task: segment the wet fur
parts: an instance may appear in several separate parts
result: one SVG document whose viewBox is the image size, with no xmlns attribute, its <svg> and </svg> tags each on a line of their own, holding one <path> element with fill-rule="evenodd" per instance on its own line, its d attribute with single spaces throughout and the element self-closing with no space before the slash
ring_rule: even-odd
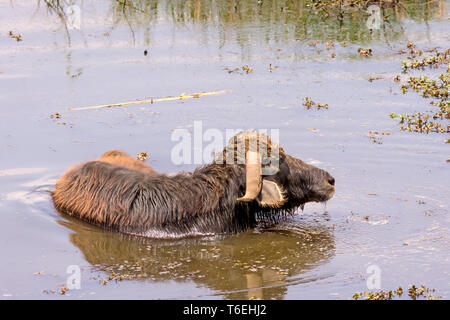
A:
<svg viewBox="0 0 450 320">
<path fill-rule="evenodd" d="M 298 206 L 307 201 L 307 198 L 289 202 L 277 209 L 263 208 L 253 202 L 244 203 L 235 200 L 245 194 L 245 165 L 213 163 L 196 169 L 192 172 L 184 172 L 173 175 L 159 174 L 143 162 L 132 158 L 120 150 L 107 151 L 99 160 L 80 164 L 68 170 L 57 182 L 52 195 L 56 209 L 68 215 L 77 217 L 95 225 L 125 233 L 152 237 L 160 231 L 166 234 L 191 235 L 241 232 L 256 225 L 258 219 L 266 217 L 273 220 L 287 212 L 292 212 Z M 280 157 L 284 161 L 287 156 L 280 147 Z M 277 176 L 275 180 L 289 180 L 285 177 Z M 288 175 L 290 170 L 279 170 Z M 287 189 L 287 198 L 292 193 Z M 224 150 L 223 157 L 227 156 Z"/>
</svg>

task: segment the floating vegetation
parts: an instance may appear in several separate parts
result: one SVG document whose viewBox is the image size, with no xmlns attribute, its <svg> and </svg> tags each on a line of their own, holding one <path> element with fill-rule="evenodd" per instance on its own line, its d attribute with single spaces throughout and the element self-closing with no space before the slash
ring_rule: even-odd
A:
<svg viewBox="0 0 450 320">
<path fill-rule="evenodd" d="M 277 69 L 278 67 L 279 66 L 274 66 L 271 64 L 269 64 L 269 71 L 272 72 L 272 71 Z"/>
<path fill-rule="evenodd" d="M 328 109 L 328 104 L 323 104 L 317 103 L 314 101 L 309 97 L 305 97 L 304 100 L 303 104 L 308 110 L 314 107 L 316 107 L 316 109 Z"/>
<path fill-rule="evenodd" d="M 401 121 L 398 123 L 402 124 L 401 130 L 413 132 L 424 133 L 428 133 L 432 132 L 439 133 L 449 133 L 449 126 L 444 126 L 439 123 L 432 121 L 435 115 L 426 114 L 418 112 L 409 115 L 391 114 L 391 117 Z"/>
<path fill-rule="evenodd" d="M 60 113 L 56 112 L 56 113 L 50 115 L 50 118 L 54 120 L 53 121 L 57 124 L 62 125 L 67 125 L 67 123 L 63 121 L 57 121 L 57 120 L 62 118 L 62 115 Z M 72 127 L 72 124 L 69 125 Z"/>
<path fill-rule="evenodd" d="M 330 49 L 335 47 L 334 41 L 330 40 L 331 41 L 327 41 L 325 44 L 326 49 L 329 50 L 330 50 Z"/>
<path fill-rule="evenodd" d="M 238 72 L 241 70 L 239 67 L 232 69 L 226 67 L 226 68 L 223 69 L 225 70 L 229 73 L 233 73 Z"/>
<path fill-rule="evenodd" d="M 382 135 L 392 135 L 392 133 L 388 132 L 383 132 L 373 131 L 369 131 L 369 134 Z"/>
<path fill-rule="evenodd" d="M 376 81 L 374 80 L 379 80 L 383 78 L 382 76 L 369 76 L 368 81 L 371 82 Z"/>
<path fill-rule="evenodd" d="M 37 276 L 44 275 L 45 274 L 45 270 L 44 270 L 37 272 L 33 273 L 33 275 Z"/>
<path fill-rule="evenodd" d="M 55 113 L 50 115 L 50 118 L 53 119 L 59 119 L 63 116 L 59 113 L 57 112 Z"/>
<path fill-rule="evenodd" d="M 346 41 L 338 42 L 336 44 L 335 40 L 327 40 L 329 41 L 324 41 L 323 44 L 325 49 L 329 51 L 334 51 L 331 49 L 335 49 L 337 44 L 339 44 L 343 47 L 345 47 L 347 46 L 347 42 Z M 322 46 L 317 46 L 323 42 L 321 40 L 315 40 L 307 44 L 310 46 L 318 49 L 317 52 L 319 54 L 322 52 L 321 47 Z M 329 55 L 333 58 L 337 57 L 336 56 L 336 53 L 333 52 Z"/>
<path fill-rule="evenodd" d="M 71 76 L 69 70 L 66 74 L 69 76 L 70 75 L 70 77 L 74 79 L 75 78 L 77 78 L 81 76 L 83 72 L 82 68 L 78 68 L 76 71 L 76 73 L 72 74 L 71 73 Z"/>
<path fill-rule="evenodd" d="M 429 102 L 435 109 L 423 112 L 417 112 L 410 114 L 403 115 L 401 114 L 391 113 L 390 117 L 399 121 L 401 130 L 422 133 L 450 133 L 450 126 L 444 122 L 450 120 L 450 104 L 448 91 L 450 78 L 449 67 L 450 48 L 439 52 L 436 48 L 432 50 L 436 53 L 429 57 L 425 57 L 420 60 L 412 59 L 409 61 L 402 61 L 402 66 L 405 73 L 410 69 L 424 69 L 425 67 L 436 68 L 443 66 L 447 63 L 447 69 L 445 73 L 440 73 L 436 80 L 425 75 L 415 77 L 411 76 L 403 83 L 399 85 L 402 93 L 405 94 L 410 90 L 421 94 L 423 98 L 437 99 Z M 414 45 L 410 43 L 406 47 L 417 52 Z M 395 82 L 400 83 L 400 76 L 397 75 L 394 79 Z"/>
<path fill-rule="evenodd" d="M 249 73 L 253 73 L 254 71 L 254 70 L 246 65 L 241 67 L 243 71 L 247 73 L 247 74 Z"/>
<path fill-rule="evenodd" d="M 59 289 L 46 289 L 42 291 L 43 293 L 48 294 L 54 294 L 59 293 L 61 295 L 65 295 L 69 290 L 70 289 L 65 286 L 66 285 L 60 284 L 56 286 L 60 286 L 62 287 L 58 290 Z"/>
<path fill-rule="evenodd" d="M 56 293 L 56 290 L 52 289 L 46 289 L 42 291 L 43 293 L 48 294 L 52 294 Z"/>
<path fill-rule="evenodd" d="M 17 42 L 22 41 L 22 35 L 18 34 L 19 35 L 16 35 L 11 31 L 10 30 L 8 34 L 10 38 L 16 40 Z"/>
<path fill-rule="evenodd" d="M 402 67 L 404 72 L 406 72 L 410 69 L 425 69 L 426 67 L 435 68 L 443 64 L 447 64 L 450 62 L 449 57 L 450 59 L 450 49 L 446 49 L 445 51 L 439 51 L 435 48 L 436 52 L 435 54 L 427 57 L 423 57 L 422 59 L 415 59 L 411 57 L 407 60 L 402 60 Z"/>
<path fill-rule="evenodd" d="M 62 287 L 59 291 L 60 294 L 63 295 L 69 290 L 68 288 L 64 286 L 65 287 Z"/>
<path fill-rule="evenodd" d="M 382 144 L 382 139 L 372 135 L 370 135 L 368 136 L 370 140 L 374 143 L 378 144 Z"/>
<path fill-rule="evenodd" d="M 397 296 L 401 297 L 402 293 L 403 294 L 403 290 L 400 286 L 397 290 L 383 291 L 381 290 L 377 292 L 367 292 L 369 291 L 355 293 L 352 297 L 355 300 L 361 299 L 368 300 L 392 300 L 393 297 Z"/>
<path fill-rule="evenodd" d="M 365 49 L 360 47 L 359 49 L 358 47 L 358 53 L 363 56 L 367 57 L 372 56 L 372 49 L 370 48 Z"/>
<path fill-rule="evenodd" d="M 360 299 L 367 300 L 391 300 L 395 297 L 401 298 L 404 293 L 403 289 L 400 287 L 395 290 L 385 291 L 381 290 L 376 292 L 367 292 L 369 291 L 355 293 L 352 297 L 356 300 Z M 415 300 L 419 298 L 423 298 L 427 300 L 436 300 L 442 298 L 442 296 L 436 295 L 432 295 L 435 293 L 435 289 L 430 289 L 424 286 L 417 287 L 413 284 L 408 290 L 408 295 L 410 299 Z"/>
<path fill-rule="evenodd" d="M 388 132 L 374 131 L 370 130 L 368 135 L 369 139 L 374 143 L 378 144 L 382 144 L 382 140 L 381 137 L 376 137 L 379 136 L 383 136 L 392 135 L 392 133 Z"/>
<path fill-rule="evenodd" d="M 101 284 L 106 285 L 108 282 L 113 281 L 117 282 L 126 279 L 135 279 L 142 278 L 145 276 L 142 274 L 120 274 L 116 273 L 113 271 L 111 271 L 111 273 L 108 277 L 108 278 L 100 280 L 99 281 Z"/>
<path fill-rule="evenodd" d="M 402 49 L 397 52 L 400 54 L 409 54 L 411 58 L 414 58 L 415 56 L 420 55 L 419 56 L 423 54 L 423 51 L 421 50 L 417 50 L 415 45 L 413 43 L 409 43 L 406 45 L 406 49 Z"/>
<path fill-rule="evenodd" d="M 422 285 L 422 286 L 418 288 L 414 285 L 413 285 L 408 289 L 408 294 L 411 298 L 411 299 L 415 300 L 419 297 L 423 297 L 427 299 L 428 300 L 436 300 L 441 298 L 443 297 L 438 295 L 434 297 L 432 293 L 436 292 L 435 291 L 435 289 L 431 289 L 427 288 Z"/>
<path fill-rule="evenodd" d="M 403 86 L 406 90 L 409 88 L 413 89 L 416 92 L 421 92 L 424 98 L 429 98 L 431 97 L 441 99 L 448 99 L 448 94 L 450 74 L 448 72 L 447 74 L 441 73 L 437 80 L 430 79 L 425 75 L 417 77 L 409 77 L 406 84 Z"/>
<path fill-rule="evenodd" d="M 137 154 L 137 160 L 144 161 L 150 158 L 150 156 L 146 153 L 148 152 L 141 152 Z"/>
<path fill-rule="evenodd" d="M 233 69 L 225 68 L 223 69 L 225 70 L 229 73 L 234 73 L 247 74 L 255 72 L 253 71 L 255 70 L 251 68 L 247 65 L 245 65 L 241 67 L 237 67 Z"/>
</svg>

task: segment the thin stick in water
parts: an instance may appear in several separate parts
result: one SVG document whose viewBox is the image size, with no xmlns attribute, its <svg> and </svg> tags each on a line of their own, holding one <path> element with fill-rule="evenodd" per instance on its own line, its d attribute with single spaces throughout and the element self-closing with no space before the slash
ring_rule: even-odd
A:
<svg viewBox="0 0 450 320">
<path fill-rule="evenodd" d="M 83 110 L 87 110 L 105 108 L 109 108 L 114 107 L 131 105 L 149 103 L 160 102 L 165 101 L 180 100 L 192 98 L 198 98 L 202 96 L 214 95 L 223 94 L 231 92 L 231 90 L 220 90 L 222 91 L 203 92 L 199 93 L 187 94 L 188 95 L 183 94 L 175 97 L 170 97 L 154 99 L 144 100 L 139 100 L 135 101 L 112 104 L 92 106 L 73 108 L 67 108 L 71 111 Z"/>
</svg>

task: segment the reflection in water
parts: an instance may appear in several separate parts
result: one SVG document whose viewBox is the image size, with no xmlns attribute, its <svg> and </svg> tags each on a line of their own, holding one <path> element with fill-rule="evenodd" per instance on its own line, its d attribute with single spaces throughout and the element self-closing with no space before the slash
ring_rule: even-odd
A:
<svg viewBox="0 0 450 320">
<path fill-rule="evenodd" d="M 334 238 L 328 227 L 319 223 L 302 221 L 302 228 L 290 222 L 286 222 L 275 229 L 257 230 L 233 236 L 209 238 L 195 238 L 173 241 L 156 240 L 127 236 L 103 230 L 67 216 L 67 220 L 58 222 L 74 231 L 70 236 L 71 242 L 83 252 L 85 259 L 97 269 L 108 273 L 111 279 L 140 279 L 140 281 L 164 281 L 171 280 L 179 282 L 190 281 L 205 286 L 230 299 L 246 299 L 250 298 L 271 299 L 283 298 L 289 284 L 316 280 L 317 278 L 304 279 L 302 274 L 329 260 L 334 254 Z"/>
<path fill-rule="evenodd" d="M 69 46 L 71 46 L 71 38 L 67 21 L 67 16 L 65 11 L 66 5 L 67 4 L 63 1 L 57 0 L 44 0 L 47 9 L 50 14 L 58 16 L 58 17 L 61 21 L 65 32 L 67 41 Z M 38 8 L 40 4 L 40 1 L 38 1 Z"/>
<path fill-rule="evenodd" d="M 408 19 L 418 22 L 439 18 L 445 18 L 446 0 L 424 1 L 398 0 L 380 1 L 346 0 L 270 0 L 249 1 L 227 0 L 217 1 L 199 0 L 110 0 L 99 2 L 104 12 L 104 17 L 99 17 L 98 21 L 105 21 L 105 18 L 112 16 L 112 30 L 121 24 L 128 27 L 133 43 L 140 40 L 138 30 L 143 32 L 144 44 L 150 43 L 150 27 L 161 21 L 182 26 L 193 24 L 203 26 L 202 37 L 212 36 L 217 39 L 217 34 L 211 34 L 208 27 L 217 28 L 219 41 L 223 44 L 233 38 L 242 45 L 256 41 L 282 41 L 290 39 L 301 40 L 326 40 L 364 42 L 378 39 L 387 42 L 405 37 L 405 32 L 401 25 L 403 20 Z M 68 41 L 70 46 L 70 33 L 67 27 L 67 18 L 65 14 L 66 1 L 54 0 L 44 0 L 51 14 L 56 14 L 61 20 L 67 34 Z M 382 21 L 381 30 L 371 30 L 367 28 L 368 13 L 367 8 L 374 4 L 380 6 Z M 83 8 L 81 0 L 79 4 Z"/>
<path fill-rule="evenodd" d="M 83 72 L 83 68 L 77 68 L 76 70 L 72 70 L 73 68 L 72 55 L 72 51 L 69 51 L 65 53 L 66 61 L 66 75 L 69 79 L 73 79 L 77 78 L 81 76 Z"/>
</svg>

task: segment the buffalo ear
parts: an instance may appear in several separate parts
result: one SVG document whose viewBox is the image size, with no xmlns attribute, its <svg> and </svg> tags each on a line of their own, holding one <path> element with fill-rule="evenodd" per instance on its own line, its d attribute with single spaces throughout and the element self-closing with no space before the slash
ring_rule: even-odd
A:
<svg viewBox="0 0 450 320">
<path fill-rule="evenodd" d="M 257 199 L 261 207 L 279 208 L 287 201 L 283 195 L 283 191 L 279 185 L 273 181 L 268 180 L 263 178 L 262 184 L 262 188 L 260 193 Z"/>
</svg>

